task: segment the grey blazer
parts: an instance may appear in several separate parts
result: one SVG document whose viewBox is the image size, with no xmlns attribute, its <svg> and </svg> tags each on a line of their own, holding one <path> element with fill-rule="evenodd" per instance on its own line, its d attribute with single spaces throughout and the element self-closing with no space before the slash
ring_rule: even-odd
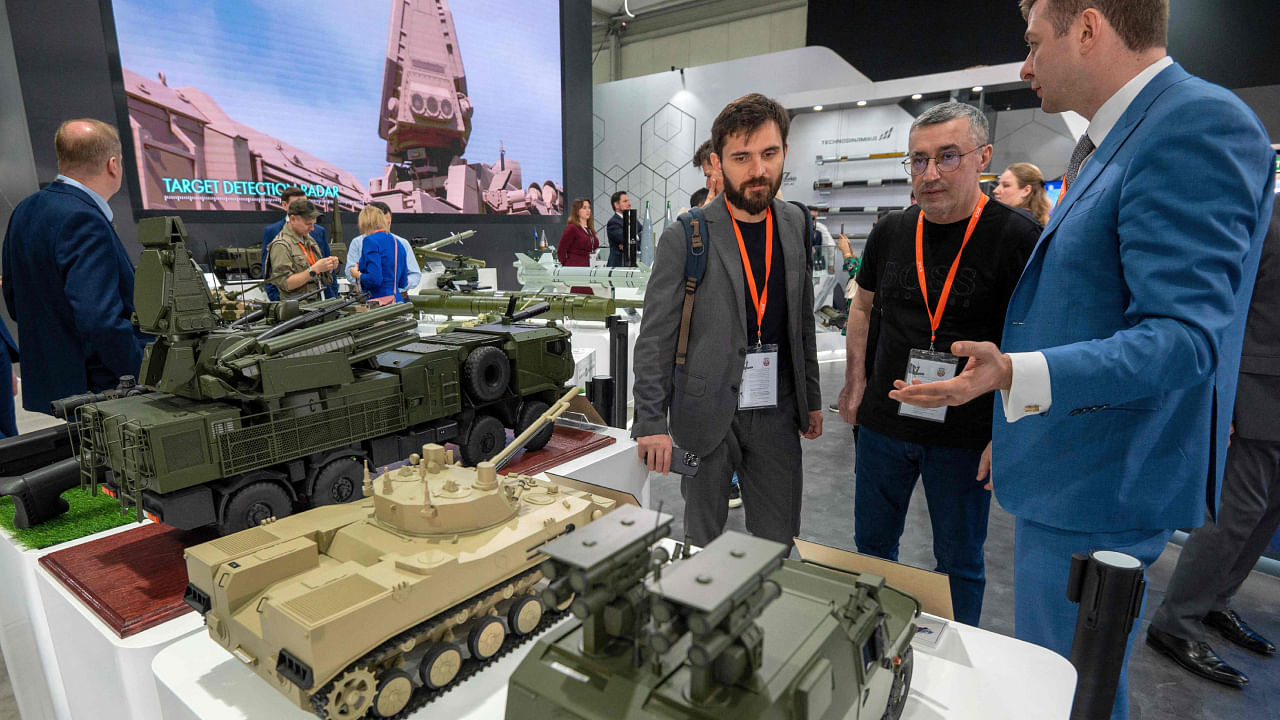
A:
<svg viewBox="0 0 1280 720">
<path fill-rule="evenodd" d="M 1245 330 L 1234 414 L 1235 433 L 1240 437 L 1257 440 L 1280 441 L 1280 203 L 1276 203 L 1263 246 L 1258 274 L 1250 304 Z"/>
<path fill-rule="evenodd" d="M 744 272 L 723 194 L 704 210 L 706 223 L 703 235 L 709 255 L 705 274 L 696 294 L 686 364 L 678 369 L 674 362 L 684 292 L 687 243 L 682 224 L 674 223 L 662 234 L 645 294 L 644 315 L 634 351 L 634 410 L 633 437 L 670 433 L 677 446 L 705 456 L 721 442 L 729 430 L 735 411 L 747 345 Z M 788 330 L 794 374 L 796 420 L 800 431 L 808 426 L 808 412 L 822 408 L 816 350 L 812 281 L 808 275 L 803 216 L 799 208 L 775 198 L 772 208 L 783 251 L 788 307 Z"/>
</svg>

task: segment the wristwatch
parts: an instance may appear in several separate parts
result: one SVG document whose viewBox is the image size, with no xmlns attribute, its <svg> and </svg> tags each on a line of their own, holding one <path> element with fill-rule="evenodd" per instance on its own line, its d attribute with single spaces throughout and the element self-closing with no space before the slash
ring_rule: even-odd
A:
<svg viewBox="0 0 1280 720">
<path fill-rule="evenodd" d="M 313 269 L 309 269 L 309 274 L 311 278 L 313 278 L 317 277 L 318 273 Z"/>
</svg>

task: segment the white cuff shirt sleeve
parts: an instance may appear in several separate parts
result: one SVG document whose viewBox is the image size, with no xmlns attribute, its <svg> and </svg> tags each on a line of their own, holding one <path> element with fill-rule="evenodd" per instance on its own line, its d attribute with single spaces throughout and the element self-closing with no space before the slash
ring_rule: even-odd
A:
<svg viewBox="0 0 1280 720">
<path fill-rule="evenodd" d="M 1051 386 L 1047 360 L 1041 352 L 1008 353 L 1013 368 L 1010 391 L 1000 391 L 1004 411 L 1007 422 L 1014 422 L 1026 416 L 1048 412 L 1052 402 Z"/>
</svg>

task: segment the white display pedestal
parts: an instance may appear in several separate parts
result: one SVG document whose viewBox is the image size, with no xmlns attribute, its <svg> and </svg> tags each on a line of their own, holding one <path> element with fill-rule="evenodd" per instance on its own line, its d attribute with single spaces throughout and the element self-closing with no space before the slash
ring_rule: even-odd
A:
<svg viewBox="0 0 1280 720">
<path fill-rule="evenodd" d="M 56 660 L 50 672 L 61 680 L 66 712 L 58 717 L 104 720 L 146 720 L 160 718 L 154 673 L 149 670 L 153 657 L 168 644 L 199 631 L 204 632 L 202 617 L 193 612 L 122 639 L 58 581 L 41 567 L 35 570 L 35 583 L 48 627 L 48 640 L 41 642 L 42 650 Z M 139 526 L 130 525 L 53 548 L 59 550 Z"/>
<path fill-rule="evenodd" d="M 979 720 L 1065 720 L 1069 717 L 1076 679 L 1075 670 L 1065 658 L 1038 646 L 976 628 L 952 622 L 937 649 L 925 651 L 917 648 L 911 689 L 902 720 Z M 152 666 L 160 689 L 161 716 L 166 720 L 245 720 L 261 718 L 276 720 L 305 720 L 316 716 L 291 704 L 202 632 L 175 643 L 158 654 Z M 474 720 L 501 718 L 505 713 L 507 680 L 537 641 L 531 641 L 410 716 L 416 718 L 452 718 Z"/>
<path fill-rule="evenodd" d="M 0 594 L 0 645 L 20 716 L 25 720 L 50 720 L 69 717 L 65 696 L 53 653 L 45 610 L 36 587 L 37 560 L 43 555 L 63 547 L 59 546 L 43 550 L 25 550 L 6 532 L 0 529 L 0 574 L 5 588 Z"/>
</svg>

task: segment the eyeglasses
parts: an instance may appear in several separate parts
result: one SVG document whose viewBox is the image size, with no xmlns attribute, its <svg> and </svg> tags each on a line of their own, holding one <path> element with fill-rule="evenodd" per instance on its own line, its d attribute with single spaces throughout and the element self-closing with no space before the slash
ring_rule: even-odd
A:
<svg viewBox="0 0 1280 720">
<path fill-rule="evenodd" d="M 901 162 L 908 175 L 916 176 L 924 174 L 927 170 L 930 160 L 934 161 L 939 172 L 950 172 L 955 170 L 960 166 L 961 160 L 964 156 L 983 149 L 986 145 L 980 145 L 972 150 L 962 153 L 952 150 L 945 151 L 936 157 L 924 156 L 916 156 L 908 158 Z"/>
</svg>

